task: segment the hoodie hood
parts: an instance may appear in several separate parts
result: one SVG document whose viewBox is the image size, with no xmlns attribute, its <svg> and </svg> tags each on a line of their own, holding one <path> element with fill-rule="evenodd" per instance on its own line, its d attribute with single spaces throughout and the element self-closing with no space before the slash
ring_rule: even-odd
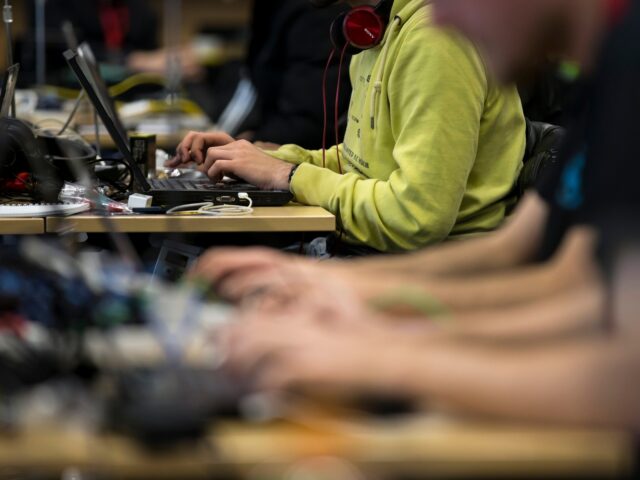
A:
<svg viewBox="0 0 640 480">
<path fill-rule="evenodd" d="M 399 17 L 403 24 L 421 8 L 426 4 L 425 0 L 395 0 L 391 12 L 391 16 L 390 18 L 392 22 L 394 18 Z"/>
</svg>

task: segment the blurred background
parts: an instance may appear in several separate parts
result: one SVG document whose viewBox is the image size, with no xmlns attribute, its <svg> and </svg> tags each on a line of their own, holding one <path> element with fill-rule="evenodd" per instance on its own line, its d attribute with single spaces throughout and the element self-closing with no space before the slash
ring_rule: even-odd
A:
<svg viewBox="0 0 640 480">
<path fill-rule="evenodd" d="M 62 55 L 65 50 L 87 41 L 99 63 L 102 75 L 120 106 L 136 100 L 162 99 L 173 91 L 181 99 L 180 108 L 184 121 L 172 126 L 177 139 L 184 130 L 218 128 L 243 138 L 278 143 L 296 143 L 309 148 L 319 148 L 321 144 L 322 118 L 322 81 L 324 69 L 331 47 L 328 32 L 330 24 L 342 7 L 335 7 L 318 11 L 305 0 L 289 0 L 275 3 L 244 0 L 109 0 L 88 2 L 79 0 L 19 0 L 13 2 L 13 57 L 21 66 L 18 89 L 38 92 L 38 101 L 24 102 L 21 118 L 29 118 L 33 110 L 65 113 L 64 101 L 74 98 L 78 87 Z M 131 130 L 143 130 L 147 133 L 163 133 L 149 117 L 162 106 L 155 104 L 128 110 L 120 108 L 123 123 Z M 349 96 L 348 71 L 344 69 L 340 113 L 345 114 Z M 328 75 L 329 94 L 333 95 L 337 82 L 337 65 L 332 65 Z M 0 46 L 0 64 L 3 71 L 7 65 L 7 39 L 3 34 Z M 34 115 L 34 123 L 51 115 Z M 174 142 L 167 141 L 162 147 L 170 148 Z"/>
</svg>

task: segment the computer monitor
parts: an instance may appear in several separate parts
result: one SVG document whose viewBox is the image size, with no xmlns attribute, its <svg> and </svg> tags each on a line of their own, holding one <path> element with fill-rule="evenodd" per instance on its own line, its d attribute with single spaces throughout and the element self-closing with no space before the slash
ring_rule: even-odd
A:
<svg viewBox="0 0 640 480">
<path fill-rule="evenodd" d="M 19 64 L 15 64 L 7 69 L 7 71 L 4 77 L 0 93 L 0 118 L 9 117 L 12 103 L 15 93 L 16 86 L 20 67 Z"/>
</svg>

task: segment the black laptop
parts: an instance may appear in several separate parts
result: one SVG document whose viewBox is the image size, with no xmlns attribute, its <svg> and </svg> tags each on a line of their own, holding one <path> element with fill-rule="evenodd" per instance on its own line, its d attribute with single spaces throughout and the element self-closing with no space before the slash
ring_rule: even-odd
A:
<svg viewBox="0 0 640 480">
<path fill-rule="evenodd" d="M 87 42 L 82 42 L 77 48 L 77 53 L 82 59 L 87 68 L 90 73 L 89 79 L 92 80 L 97 93 L 100 98 L 104 99 L 107 112 L 113 121 L 121 136 L 126 139 L 128 138 L 127 131 L 119 115 L 113 98 L 110 96 L 108 87 L 101 74 L 99 65 L 91 47 Z"/>
<path fill-rule="evenodd" d="M 249 184 L 237 182 L 225 182 L 219 183 L 184 180 L 177 178 L 157 180 L 148 180 L 133 159 L 130 149 L 128 139 L 118 127 L 114 118 L 115 114 L 111 98 L 106 91 L 106 86 L 101 88 L 104 84 L 96 70 L 89 65 L 83 55 L 70 49 L 63 54 L 74 74 L 85 91 L 121 154 L 133 173 L 134 183 L 138 192 L 153 196 L 155 205 L 164 206 L 174 206 L 193 203 L 210 202 L 216 204 L 244 204 L 238 197 L 238 193 L 245 192 L 251 197 L 254 206 L 281 206 L 290 202 L 293 197 L 289 191 L 279 190 L 264 190 Z"/>
</svg>

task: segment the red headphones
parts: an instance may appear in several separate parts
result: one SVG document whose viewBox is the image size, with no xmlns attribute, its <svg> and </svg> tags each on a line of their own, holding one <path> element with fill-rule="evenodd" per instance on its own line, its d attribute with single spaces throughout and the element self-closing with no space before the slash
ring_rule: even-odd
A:
<svg viewBox="0 0 640 480">
<path fill-rule="evenodd" d="M 331 25 L 330 35 L 334 47 L 330 55 L 324 72 L 322 94 L 323 101 L 324 121 L 322 148 L 323 156 L 322 166 L 326 168 L 326 147 L 328 118 L 327 79 L 328 70 L 337 52 L 339 56 L 338 85 L 336 91 L 334 110 L 335 146 L 340 145 L 339 121 L 340 81 L 345 55 L 354 54 L 373 48 L 382 42 L 390 17 L 393 4 L 393 0 L 381 0 L 376 7 L 368 6 L 357 7 L 338 16 Z M 336 1 L 311 0 L 315 6 L 328 6 Z M 336 152 L 339 173 L 343 174 L 340 156 L 339 147 Z"/>
<path fill-rule="evenodd" d="M 354 54 L 369 49 L 373 48 L 382 42 L 389 20 L 393 4 L 393 0 L 381 0 L 379 4 L 375 7 L 369 6 L 362 6 L 354 8 L 349 11 L 342 14 L 336 18 L 332 24 L 330 33 L 332 42 L 337 51 L 341 51 L 347 47 L 349 53 Z"/>
</svg>

